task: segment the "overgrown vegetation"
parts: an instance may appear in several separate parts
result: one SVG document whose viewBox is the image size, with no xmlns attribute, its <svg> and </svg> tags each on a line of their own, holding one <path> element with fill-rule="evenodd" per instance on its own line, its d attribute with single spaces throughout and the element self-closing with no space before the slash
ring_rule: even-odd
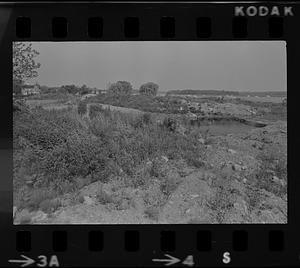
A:
<svg viewBox="0 0 300 268">
<path fill-rule="evenodd" d="M 168 195 L 176 188 L 176 184 L 166 178 L 166 168 L 162 163 L 166 161 L 158 158 L 163 155 L 166 159 L 185 159 L 190 164 L 198 166 L 198 163 L 189 161 L 193 158 L 203 161 L 205 157 L 205 148 L 197 139 L 195 135 L 187 133 L 185 134 L 175 131 L 179 124 L 173 118 L 166 119 L 166 123 L 158 125 L 149 113 L 136 117 L 91 106 L 90 115 L 90 120 L 84 119 L 79 116 L 86 111 L 86 102 L 81 102 L 78 107 L 78 116 L 72 110 L 52 110 L 48 111 L 41 108 L 36 108 L 29 110 L 22 109 L 14 113 L 14 184 L 17 196 L 22 195 L 21 188 L 29 182 L 30 193 L 45 188 L 57 194 L 73 191 L 78 187 L 77 178 L 88 178 L 92 181 L 108 182 L 113 176 L 121 175 L 130 178 L 134 187 L 145 185 L 152 178 L 158 178 L 162 180 L 162 191 Z M 40 198 L 29 198 L 33 204 L 28 204 L 35 209 L 39 208 L 39 204 L 47 197 L 41 191 Z M 49 211 L 52 206 L 48 201 L 42 205 L 44 210 Z M 147 167 L 149 160 L 151 164 Z"/>
<path fill-rule="evenodd" d="M 267 149 L 258 155 L 258 159 L 259 159 L 261 163 L 255 175 L 255 179 L 256 187 L 267 190 L 267 191 L 271 192 L 276 195 L 281 196 L 287 194 L 287 156 L 279 153 L 274 150 Z"/>
</svg>

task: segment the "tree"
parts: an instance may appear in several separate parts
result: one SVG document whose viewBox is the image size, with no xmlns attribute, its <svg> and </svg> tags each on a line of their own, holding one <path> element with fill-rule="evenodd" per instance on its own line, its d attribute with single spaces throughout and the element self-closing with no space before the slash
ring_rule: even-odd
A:
<svg viewBox="0 0 300 268">
<path fill-rule="evenodd" d="M 149 96 L 156 96 L 158 91 L 159 87 L 158 85 L 152 82 L 147 82 L 149 83 L 146 83 L 142 85 L 141 86 L 139 90 L 140 94 L 146 95 Z"/>
<path fill-rule="evenodd" d="M 89 93 L 90 91 L 88 87 L 84 84 L 80 89 L 80 91 L 79 89 L 80 95 L 84 95 Z"/>
<path fill-rule="evenodd" d="M 75 94 L 79 92 L 80 90 L 80 88 L 79 88 L 72 84 L 73 85 L 63 85 L 61 88 L 60 92 L 64 93 Z"/>
<path fill-rule="evenodd" d="M 41 64 L 35 61 L 36 56 L 39 55 L 39 52 L 33 49 L 31 43 L 13 42 L 13 92 L 17 94 L 21 94 L 21 87 L 25 81 L 32 78 L 37 77 L 38 73 L 37 71 Z"/>
<path fill-rule="evenodd" d="M 125 81 L 118 81 L 118 82 L 110 84 L 109 89 L 108 87 L 108 92 L 113 95 L 116 96 L 129 96 L 132 92 L 133 89 L 131 84 L 129 82 Z"/>
</svg>

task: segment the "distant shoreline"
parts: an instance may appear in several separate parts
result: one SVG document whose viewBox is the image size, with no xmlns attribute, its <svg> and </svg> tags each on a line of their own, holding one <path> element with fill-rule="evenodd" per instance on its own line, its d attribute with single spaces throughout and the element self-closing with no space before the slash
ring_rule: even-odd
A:
<svg viewBox="0 0 300 268">
<path fill-rule="evenodd" d="M 260 92 L 254 91 L 235 91 L 215 90 L 194 90 L 188 89 L 186 90 L 170 90 L 165 92 L 166 95 L 204 95 L 229 96 L 238 96 L 242 97 L 246 96 L 255 97 L 255 96 L 262 97 L 269 97 L 267 96 L 274 97 L 287 97 L 287 91 L 258 91 Z"/>
</svg>

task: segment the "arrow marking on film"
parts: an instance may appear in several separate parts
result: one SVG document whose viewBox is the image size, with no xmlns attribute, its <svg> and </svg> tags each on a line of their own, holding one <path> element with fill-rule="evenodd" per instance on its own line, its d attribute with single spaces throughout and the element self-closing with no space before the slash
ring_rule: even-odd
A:
<svg viewBox="0 0 300 268">
<path fill-rule="evenodd" d="M 8 260 L 8 262 L 13 263 L 21 263 L 21 265 L 19 266 L 24 267 L 30 265 L 36 262 L 35 261 L 35 260 L 32 259 L 24 255 L 21 255 L 21 257 L 25 258 L 22 260 Z"/>
<path fill-rule="evenodd" d="M 164 265 L 166 266 L 169 266 L 174 264 L 180 262 L 180 259 L 179 259 L 168 254 L 165 254 L 166 257 L 168 257 L 168 259 L 152 259 L 153 262 L 168 262 Z"/>
</svg>

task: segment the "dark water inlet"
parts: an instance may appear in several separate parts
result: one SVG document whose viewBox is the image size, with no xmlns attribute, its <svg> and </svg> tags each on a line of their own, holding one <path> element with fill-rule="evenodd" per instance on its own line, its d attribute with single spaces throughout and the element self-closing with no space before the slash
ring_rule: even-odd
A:
<svg viewBox="0 0 300 268">
<path fill-rule="evenodd" d="M 253 121 L 246 119 L 234 117 L 201 117 L 199 118 L 190 120 L 190 125 L 192 126 L 199 127 L 200 132 L 204 132 L 209 131 L 210 135 L 224 135 L 238 133 L 246 133 L 255 128 L 260 127 L 265 127 L 266 125 L 265 123 Z"/>
</svg>

